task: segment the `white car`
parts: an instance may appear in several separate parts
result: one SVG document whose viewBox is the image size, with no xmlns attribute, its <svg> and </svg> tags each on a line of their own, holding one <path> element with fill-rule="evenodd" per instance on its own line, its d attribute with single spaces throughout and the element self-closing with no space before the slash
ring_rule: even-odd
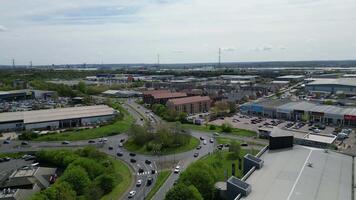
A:
<svg viewBox="0 0 356 200">
<path fill-rule="evenodd" d="M 203 140 L 203 144 L 206 145 L 207 143 L 207 141 L 205 140 Z"/>
<path fill-rule="evenodd" d="M 210 138 L 210 143 L 214 143 L 214 139 L 212 138 Z"/>
<path fill-rule="evenodd" d="M 315 128 L 317 129 L 313 129 L 313 132 L 316 133 L 320 133 L 321 131 L 322 130 Z"/>
<path fill-rule="evenodd" d="M 130 191 L 129 194 L 129 196 L 127 197 L 131 198 L 135 196 L 136 192 L 137 191 Z"/>
<path fill-rule="evenodd" d="M 180 167 L 181 166 L 177 165 L 174 170 L 174 174 L 175 172 L 176 174 L 180 172 Z"/>
<path fill-rule="evenodd" d="M 136 186 L 139 187 L 142 185 L 142 180 L 140 178 L 138 181 L 137 179 Z"/>
</svg>

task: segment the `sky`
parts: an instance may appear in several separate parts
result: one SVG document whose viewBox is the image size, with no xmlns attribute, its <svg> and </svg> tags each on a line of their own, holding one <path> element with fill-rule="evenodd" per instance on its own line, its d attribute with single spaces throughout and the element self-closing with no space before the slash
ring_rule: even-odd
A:
<svg viewBox="0 0 356 200">
<path fill-rule="evenodd" d="M 156 63 L 158 53 L 162 63 L 218 62 L 218 49 L 221 48 L 221 62 L 231 62 L 321 60 L 333 60 L 356 59 L 356 0 L 192 0 L 7 0 L 0 0 L 0 64 L 11 64 L 13 58 L 17 64 L 29 64 L 31 60 L 34 65 L 53 64 L 88 63 Z"/>
</svg>

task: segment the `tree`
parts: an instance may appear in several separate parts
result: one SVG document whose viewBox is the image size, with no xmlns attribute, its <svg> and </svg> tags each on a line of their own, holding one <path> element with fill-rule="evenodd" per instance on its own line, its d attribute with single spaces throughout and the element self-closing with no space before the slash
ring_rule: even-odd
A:
<svg viewBox="0 0 356 200">
<path fill-rule="evenodd" d="M 168 192 L 165 197 L 165 200 L 203 200 L 202 196 L 201 195 L 197 189 L 192 185 L 188 186 L 182 183 L 179 183 L 171 189 Z"/>
<path fill-rule="evenodd" d="M 105 174 L 103 174 L 99 176 L 95 179 L 95 185 L 101 188 L 104 193 L 105 194 L 110 192 L 115 187 L 116 183 L 115 179 L 113 175 Z"/>
<path fill-rule="evenodd" d="M 232 113 L 230 114 L 235 113 L 237 112 L 236 103 L 232 102 L 230 102 L 228 103 L 229 107 L 229 113 Z"/>
<path fill-rule="evenodd" d="M 51 187 L 36 194 L 32 199 L 33 200 L 75 200 L 76 198 L 76 193 L 71 187 L 69 183 L 65 182 L 60 182 L 56 183 Z"/>
<path fill-rule="evenodd" d="M 223 123 L 225 124 L 222 124 L 221 128 L 222 132 L 224 132 L 228 133 L 232 132 L 232 128 L 231 124 L 227 123 Z"/>
<path fill-rule="evenodd" d="M 231 159 L 238 159 L 240 157 L 241 151 L 241 147 L 239 143 L 236 141 L 234 140 L 230 143 L 229 148 L 229 152 L 231 152 L 229 156 L 230 156 Z"/>
<path fill-rule="evenodd" d="M 90 179 L 85 169 L 79 166 L 71 165 L 68 166 L 68 167 L 60 178 L 60 181 L 64 181 L 69 183 L 72 188 L 79 194 L 77 195 L 81 195 L 86 193 L 91 183 Z"/>
</svg>

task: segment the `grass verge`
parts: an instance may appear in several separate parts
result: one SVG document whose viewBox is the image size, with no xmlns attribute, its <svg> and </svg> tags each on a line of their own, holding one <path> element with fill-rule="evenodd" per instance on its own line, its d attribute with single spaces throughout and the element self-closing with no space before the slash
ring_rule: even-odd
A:
<svg viewBox="0 0 356 200">
<path fill-rule="evenodd" d="M 114 165 L 114 169 L 118 172 L 118 176 L 120 176 L 121 181 L 112 191 L 101 198 L 101 200 L 105 200 L 120 199 L 125 193 L 130 186 L 131 184 L 132 179 L 132 175 L 128 166 L 122 161 L 112 158 L 110 158 L 110 159 Z"/>
<path fill-rule="evenodd" d="M 215 126 L 215 130 L 213 130 L 209 129 L 209 126 L 202 125 L 188 124 L 182 124 L 182 127 L 193 130 L 204 132 L 211 132 L 209 133 L 215 132 L 222 133 L 221 127 L 217 126 Z M 232 127 L 232 131 L 229 133 L 225 133 L 228 134 L 239 136 L 249 137 L 253 137 L 257 136 L 257 133 L 253 131 L 243 129 L 233 128 Z"/>
<path fill-rule="evenodd" d="M 13 158 L 20 158 L 24 155 L 26 154 L 23 152 L 16 152 L 14 153 L 0 153 L 0 158 L 8 157 Z"/>
<path fill-rule="evenodd" d="M 145 199 L 147 200 L 151 200 L 152 198 L 163 184 L 167 180 L 171 173 L 171 170 L 165 170 L 161 171 L 158 175 L 156 182 L 152 189 L 148 194 Z"/>
<path fill-rule="evenodd" d="M 190 137 L 189 143 L 186 145 L 175 148 L 171 148 L 165 149 L 160 153 L 163 155 L 178 153 L 189 151 L 196 148 L 200 143 L 200 142 L 197 138 L 190 136 L 186 136 L 189 137 Z M 125 147 L 128 151 L 135 152 L 141 154 L 153 155 L 156 154 L 152 151 L 147 151 L 146 145 L 142 146 L 137 145 L 132 142 L 132 140 L 128 140 L 125 144 L 124 142 L 124 149 Z"/>
</svg>

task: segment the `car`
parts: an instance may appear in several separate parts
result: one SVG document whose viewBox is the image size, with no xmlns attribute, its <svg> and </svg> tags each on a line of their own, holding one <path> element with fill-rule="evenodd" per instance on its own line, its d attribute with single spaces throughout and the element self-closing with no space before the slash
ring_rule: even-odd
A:
<svg viewBox="0 0 356 200">
<path fill-rule="evenodd" d="M 113 146 L 109 146 L 108 149 L 109 150 L 113 150 Z"/>
<path fill-rule="evenodd" d="M 68 141 L 63 141 L 62 144 L 70 144 L 70 142 Z"/>
<path fill-rule="evenodd" d="M 5 161 L 4 158 L 0 158 L 0 163 Z"/>
<path fill-rule="evenodd" d="M 5 157 L 4 159 L 3 157 L 4 161 L 10 161 L 12 159 L 9 157 Z"/>
<path fill-rule="evenodd" d="M 23 156 L 22 155 L 22 159 L 26 160 L 24 161 L 35 160 L 36 158 L 36 156 L 27 154 Z"/>
<path fill-rule="evenodd" d="M 136 153 L 132 153 L 132 152 L 128 154 L 132 157 L 136 156 Z"/>
<path fill-rule="evenodd" d="M 245 147 L 249 145 L 246 143 L 241 143 L 240 147 L 241 146 L 245 146 Z"/>
<path fill-rule="evenodd" d="M 316 133 L 320 133 L 322 131 L 320 129 L 316 128 L 312 130 L 314 131 L 312 132 Z"/>
<path fill-rule="evenodd" d="M 198 150 L 202 148 L 203 147 L 199 145 L 199 146 L 195 148 Z"/>
<path fill-rule="evenodd" d="M 146 159 L 145 162 L 146 164 L 150 165 L 151 163 L 151 161 Z"/>
<path fill-rule="evenodd" d="M 142 180 L 140 178 L 138 181 L 137 179 L 136 186 L 139 187 L 142 185 Z"/>
<path fill-rule="evenodd" d="M 4 139 L 3 144 L 10 144 L 10 140 L 5 140 Z"/>
<path fill-rule="evenodd" d="M 194 157 L 198 157 L 199 156 L 199 152 L 195 152 L 194 155 Z"/>
<path fill-rule="evenodd" d="M 152 184 L 153 180 L 153 179 L 150 175 L 147 179 L 147 181 L 146 185 L 148 186 Z"/>
<path fill-rule="evenodd" d="M 26 141 L 23 141 L 22 143 L 21 141 L 21 145 L 28 145 L 30 143 Z"/>
<path fill-rule="evenodd" d="M 122 144 L 125 140 L 126 139 L 121 139 L 120 141 Z"/>
<path fill-rule="evenodd" d="M 222 146 L 218 146 L 217 149 L 222 150 L 224 148 Z"/>
<path fill-rule="evenodd" d="M 178 164 L 174 169 L 174 173 L 178 174 L 180 171 L 180 166 Z"/>
<path fill-rule="evenodd" d="M 142 121 L 145 119 L 141 118 L 139 119 Z"/>
<path fill-rule="evenodd" d="M 203 138 L 201 135 L 200 140 L 204 140 L 204 136 Z"/>
<path fill-rule="evenodd" d="M 123 143 L 120 142 L 118 145 L 118 147 L 123 147 Z"/>
<path fill-rule="evenodd" d="M 123 154 L 122 152 L 117 152 L 117 154 L 116 155 L 120 157 L 124 155 Z"/>
<path fill-rule="evenodd" d="M 145 171 L 141 168 L 139 168 L 138 171 L 138 173 L 143 173 Z"/>
<path fill-rule="evenodd" d="M 220 134 L 216 132 L 214 132 L 213 135 L 215 136 L 219 136 Z"/>
<path fill-rule="evenodd" d="M 206 145 L 207 143 L 207 141 L 205 140 L 203 140 L 203 144 Z"/>
<path fill-rule="evenodd" d="M 137 191 L 130 191 L 129 194 L 128 198 L 133 198 L 135 196 L 136 192 Z"/>
<path fill-rule="evenodd" d="M 131 163 L 136 163 L 136 160 L 132 158 L 130 160 Z"/>
<path fill-rule="evenodd" d="M 155 174 L 156 172 L 156 170 L 152 169 L 151 172 L 151 174 Z"/>
<path fill-rule="evenodd" d="M 89 140 L 88 143 L 95 143 L 95 141 L 93 140 Z"/>
<path fill-rule="evenodd" d="M 210 138 L 210 143 L 214 143 L 214 139 L 212 138 Z"/>
<path fill-rule="evenodd" d="M 225 146 L 223 147 L 229 147 L 231 145 L 227 143 L 223 145 Z"/>
</svg>

